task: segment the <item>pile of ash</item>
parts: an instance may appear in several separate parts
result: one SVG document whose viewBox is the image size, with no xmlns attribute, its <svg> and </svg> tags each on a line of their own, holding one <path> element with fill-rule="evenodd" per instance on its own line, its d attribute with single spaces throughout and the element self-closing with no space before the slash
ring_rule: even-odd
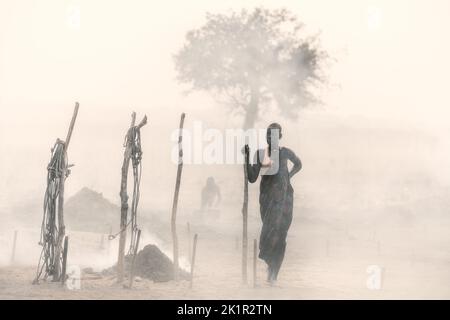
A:
<svg viewBox="0 0 450 320">
<path fill-rule="evenodd" d="M 166 282 L 174 279 L 173 270 L 173 264 L 170 258 L 169 258 L 155 245 L 146 245 L 137 255 L 134 266 L 134 275 L 143 278 L 150 279 L 156 282 Z M 129 275 L 132 258 L 131 254 L 125 257 L 125 276 Z M 179 279 L 185 280 L 189 280 L 189 274 L 180 267 L 178 273 L 179 275 Z M 116 272 L 116 265 L 103 271 L 104 274 L 111 274 Z"/>
</svg>

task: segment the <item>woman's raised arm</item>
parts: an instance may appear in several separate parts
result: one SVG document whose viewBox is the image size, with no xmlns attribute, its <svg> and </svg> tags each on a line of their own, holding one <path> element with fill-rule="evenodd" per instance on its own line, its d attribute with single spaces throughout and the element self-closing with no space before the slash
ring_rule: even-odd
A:
<svg viewBox="0 0 450 320">
<path fill-rule="evenodd" d="M 252 183 L 256 182 L 257 178 L 258 178 L 261 166 L 260 163 L 259 159 L 258 152 L 255 153 L 254 159 L 254 163 L 252 165 L 249 160 L 250 156 L 249 157 L 250 151 L 248 145 L 246 145 L 245 148 L 245 157 L 247 168 L 247 172 L 248 180 L 251 184 Z"/>
</svg>

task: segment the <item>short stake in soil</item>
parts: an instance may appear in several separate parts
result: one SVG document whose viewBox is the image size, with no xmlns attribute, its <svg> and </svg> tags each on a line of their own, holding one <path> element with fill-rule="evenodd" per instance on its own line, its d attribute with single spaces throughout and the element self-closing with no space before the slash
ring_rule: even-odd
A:
<svg viewBox="0 0 450 320">
<path fill-rule="evenodd" d="M 258 240 L 254 239 L 253 254 L 253 286 L 256 287 L 257 285 L 257 241 Z"/>
<path fill-rule="evenodd" d="M 193 245 L 192 257 L 191 264 L 190 281 L 190 288 L 194 287 L 193 286 L 193 282 L 194 270 L 195 262 L 196 250 L 198 235 L 196 234 L 195 233 Z"/>
</svg>

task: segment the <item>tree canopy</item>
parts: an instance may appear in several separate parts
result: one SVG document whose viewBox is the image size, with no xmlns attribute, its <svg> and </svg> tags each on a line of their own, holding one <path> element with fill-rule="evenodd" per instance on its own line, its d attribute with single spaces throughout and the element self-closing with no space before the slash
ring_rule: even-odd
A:
<svg viewBox="0 0 450 320">
<path fill-rule="evenodd" d="M 290 117 L 296 117 L 300 108 L 317 101 L 312 90 L 324 81 L 322 63 L 328 55 L 319 46 L 318 36 L 303 36 L 304 25 L 291 13 L 285 9 L 275 10 L 257 8 L 252 11 L 244 10 L 227 14 L 207 14 L 205 24 L 198 29 L 192 30 L 187 33 L 184 46 L 175 56 L 176 68 L 180 82 L 189 84 L 193 90 L 203 90 L 212 93 L 215 97 L 233 107 L 234 111 L 240 111 L 245 113 L 244 127 L 249 128 L 253 126 L 262 107 L 277 106 L 283 115 Z"/>
</svg>

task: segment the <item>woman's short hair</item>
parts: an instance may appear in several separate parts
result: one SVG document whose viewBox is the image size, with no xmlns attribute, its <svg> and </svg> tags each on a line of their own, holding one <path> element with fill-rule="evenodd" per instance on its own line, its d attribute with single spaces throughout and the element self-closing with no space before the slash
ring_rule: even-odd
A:
<svg viewBox="0 0 450 320">
<path fill-rule="evenodd" d="M 283 137 L 282 136 L 282 128 L 280 124 L 278 123 L 272 123 L 272 125 L 271 123 L 267 129 L 267 133 L 270 134 L 270 131 L 273 130 L 278 130 L 279 134 L 279 138 Z"/>
</svg>

